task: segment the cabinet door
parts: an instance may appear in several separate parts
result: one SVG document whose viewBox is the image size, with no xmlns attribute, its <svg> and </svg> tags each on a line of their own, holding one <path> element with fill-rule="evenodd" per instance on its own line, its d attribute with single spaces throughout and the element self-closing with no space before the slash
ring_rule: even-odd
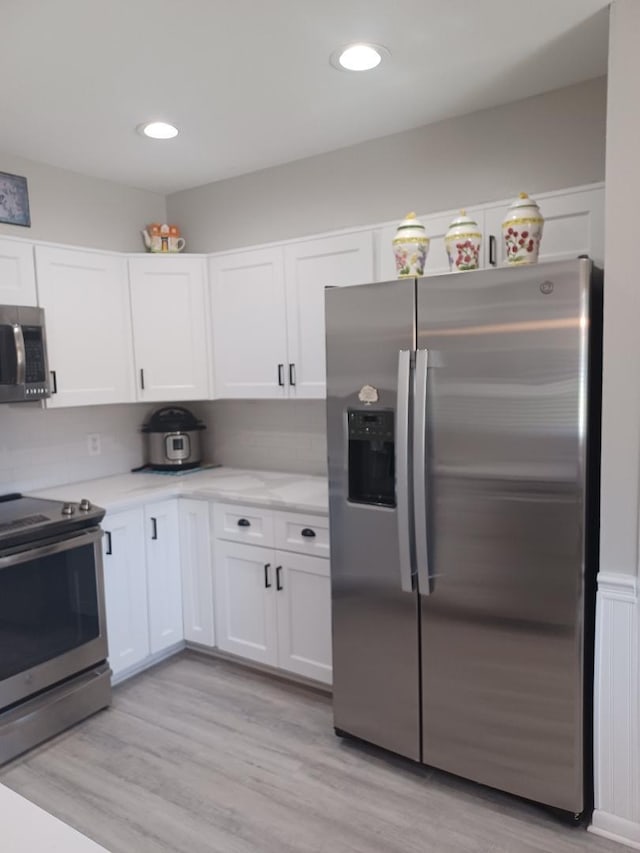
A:
<svg viewBox="0 0 640 853">
<path fill-rule="evenodd" d="M 290 396 L 302 398 L 324 398 L 326 393 L 324 299 L 324 288 L 331 286 L 346 286 L 371 282 L 373 278 L 373 232 L 359 232 L 297 243 L 285 247 L 285 271 L 287 298 L 287 318 L 289 361 L 287 375 Z"/>
<path fill-rule="evenodd" d="M 180 554 L 182 574 L 183 615 L 184 635 L 186 640 L 210 647 L 214 646 L 213 588 L 209 512 L 209 502 L 182 498 L 179 502 Z"/>
<path fill-rule="evenodd" d="M 168 401 L 204 399 L 209 396 L 207 339 L 206 326 L 205 262 L 197 258 L 166 256 L 146 256 L 129 260 L 134 347 L 137 376 L 137 398 L 143 401 Z"/>
<path fill-rule="evenodd" d="M 159 652 L 179 642 L 184 638 L 182 608 L 182 591 L 179 536 L 178 505 L 176 499 L 145 505 L 145 523 L 150 649 L 152 654 Z"/>
<path fill-rule="evenodd" d="M 275 590 L 274 551 L 268 549 L 220 540 L 216 540 L 214 563 L 214 592 L 217 644 L 220 649 L 258 662 L 276 666 L 278 659 Z"/>
<path fill-rule="evenodd" d="M 419 215 L 419 220 L 424 224 L 426 234 L 430 239 L 429 249 L 425 265 L 425 276 L 436 275 L 450 272 L 450 268 L 444 239 L 453 219 L 460 213 L 454 210 L 444 213 L 440 213 L 433 215 Z M 376 281 L 387 281 L 396 279 L 397 275 L 392 241 L 396 233 L 397 225 L 393 224 L 380 229 L 376 233 L 377 260 Z M 466 209 L 469 216 L 477 222 L 480 231 L 483 235 L 480 262 L 480 267 L 484 265 L 487 238 L 484 232 L 484 209 L 479 207 Z"/>
<path fill-rule="evenodd" d="M 545 220 L 543 235 L 540 247 L 539 262 L 554 261 L 575 258 L 582 254 L 587 254 L 597 262 L 602 263 L 604 256 L 604 188 L 578 190 L 560 194 L 541 195 L 536 197 Z M 508 202 L 487 208 L 485 216 L 487 234 L 495 236 L 496 246 L 496 260 L 499 265 L 505 264 L 504 242 L 502 236 L 501 224 L 507 212 Z"/>
<path fill-rule="evenodd" d="M 38 304 L 37 300 L 33 248 L 32 243 L 2 238 L 0 242 L 0 304 L 34 306 Z"/>
<path fill-rule="evenodd" d="M 128 402 L 135 401 L 133 378 L 133 359 L 126 260 L 118 255 L 36 246 L 39 303 L 45 310 L 49 365 L 55 380 L 52 384 L 54 392 L 47 402 L 47 407 L 59 407 Z"/>
<path fill-rule="evenodd" d="M 287 365 L 286 316 L 283 249 L 277 248 L 244 252 L 210 259 L 210 276 L 212 323 L 212 338 L 215 374 L 215 397 L 220 398 L 286 398 L 285 369 Z"/>
<path fill-rule="evenodd" d="M 103 523 L 105 534 L 103 541 L 104 580 L 109 662 L 115 676 L 142 661 L 149 655 L 149 634 L 143 510 L 141 508 L 113 514 L 108 513 Z"/>
<path fill-rule="evenodd" d="M 278 635 L 278 665 L 284 669 L 326 683 L 331 683 L 332 676 L 331 621 L 331 599 L 329 561 L 322 558 L 276 551 L 276 588 Z"/>
</svg>

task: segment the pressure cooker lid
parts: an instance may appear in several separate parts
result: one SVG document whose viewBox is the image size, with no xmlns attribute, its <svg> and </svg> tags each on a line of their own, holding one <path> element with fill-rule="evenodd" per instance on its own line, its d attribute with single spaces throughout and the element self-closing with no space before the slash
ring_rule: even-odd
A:
<svg viewBox="0 0 640 853">
<path fill-rule="evenodd" d="M 142 433 L 149 433 L 182 432 L 207 429 L 205 424 L 194 416 L 190 411 L 185 408 L 177 406 L 165 407 L 154 412 L 142 427 Z"/>
</svg>

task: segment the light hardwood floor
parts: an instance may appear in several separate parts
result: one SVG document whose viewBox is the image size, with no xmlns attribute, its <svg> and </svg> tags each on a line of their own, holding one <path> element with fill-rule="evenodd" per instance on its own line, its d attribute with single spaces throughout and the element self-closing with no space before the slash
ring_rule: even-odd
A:
<svg viewBox="0 0 640 853">
<path fill-rule="evenodd" d="M 114 689 L 113 706 L 1 771 L 0 780 L 115 853 L 387 853 L 620 853 L 627 849 L 560 823 L 537 807 L 394 757 L 375 748 L 337 739 L 333 733 L 330 700 L 317 692 L 256 674 L 236 665 L 187 652 Z"/>
</svg>

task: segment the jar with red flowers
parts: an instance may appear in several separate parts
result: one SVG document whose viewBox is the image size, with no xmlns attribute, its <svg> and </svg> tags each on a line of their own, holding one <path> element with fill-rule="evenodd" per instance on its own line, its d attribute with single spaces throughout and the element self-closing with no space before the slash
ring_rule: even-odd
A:
<svg viewBox="0 0 640 853">
<path fill-rule="evenodd" d="M 458 216 L 453 219 L 445 236 L 444 240 L 449 262 L 450 270 L 456 272 L 479 269 L 482 236 L 477 222 L 467 215 L 463 208 Z"/>
<path fill-rule="evenodd" d="M 519 197 L 512 203 L 502 224 L 502 231 L 504 242 L 506 263 L 513 265 L 532 264 L 537 262 L 544 224 L 544 219 L 537 203 L 525 193 L 520 193 Z"/>
</svg>

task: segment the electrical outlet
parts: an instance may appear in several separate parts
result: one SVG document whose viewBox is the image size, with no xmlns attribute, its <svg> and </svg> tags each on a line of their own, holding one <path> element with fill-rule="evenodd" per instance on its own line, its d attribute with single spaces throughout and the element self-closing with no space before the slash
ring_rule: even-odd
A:
<svg viewBox="0 0 640 853">
<path fill-rule="evenodd" d="M 90 456 L 97 456 L 101 454 L 101 435 L 96 433 L 97 434 L 88 434 L 87 436 L 88 452 Z"/>
</svg>

